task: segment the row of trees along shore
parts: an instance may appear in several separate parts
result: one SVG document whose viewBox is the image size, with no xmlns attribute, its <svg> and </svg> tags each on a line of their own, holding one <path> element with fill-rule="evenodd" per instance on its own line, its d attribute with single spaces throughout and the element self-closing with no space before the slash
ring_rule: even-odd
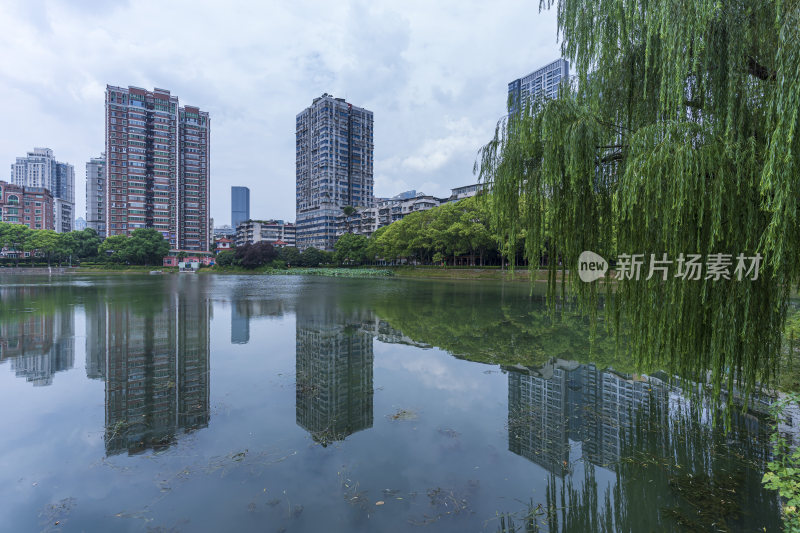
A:
<svg viewBox="0 0 800 533">
<path fill-rule="evenodd" d="M 233 249 L 219 252 L 216 257 L 216 264 L 221 267 L 239 267 L 250 269 L 266 266 L 277 268 L 284 268 L 288 266 L 315 267 L 332 264 L 332 254 L 313 248 L 308 248 L 301 253 L 297 248 L 293 247 L 276 248 L 266 241 L 252 244 L 246 244 Z"/>
<path fill-rule="evenodd" d="M 501 252 L 507 253 L 511 248 L 499 246 L 491 226 L 490 196 L 478 196 L 442 205 L 429 210 L 414 212 L 378 230 L 369 237 L 359 234 L 345 233 L 336 241 L 333 254 L 310 247 L 301 253 L 294 247 L 276 248 L 265 242 L 245 245 L 217 254 L 216 264 L 223 267 L 235 266 L 250 269 L 267 266 L 282 268 L 289 266 L 312 267 L 323 265 L 353 265 L 409 263 L 435 265 L 470 265 L 474 266 L 495 265 L 502 261 Z M 525 262 L 520 242 L 514 250 L 513 257 Z"/>
<path fill-rule="evenodd" d="M 57 233 L 52 230 L 38 230 L 19 224 L 0 223 L 0 249 L 17 252 L 14 257 L 6 257 L 3 262 L 19 265 L 20 261 L 32 263 L 41 262 L 58 265 L 78 263 L 84 261 L 99 261 L 108 263 L 142 265 L 161 265 L 163 259 L 169 252 L 169 244 L 160 233 L 152 229 L 135 229 L 130 236 L 111 236 L 103 240 L 92 228 L 65 233 Z M 26 252 L 30 253 L 27 258 L 23 257 Z"/>
<path fill-rule="evenodd" d="M 480 195 L 436 207 L 429 210 L 413 212 L 401 219 L 379 229 L 369 237 L 361 235 L 346 233 L 339 238 L 334 247 L 333 260 L 338 264 L 365 264 L 406 262 L 419 264 L 483 266 L 489 264 L 497 264 L 501 259 L 500 251 L 509 256 L 510 248 L 499 245 L 491 223 L 490 196 Z M 523 259 L 521 248 L 517 246 L 513 255 Z"/>
</svg>

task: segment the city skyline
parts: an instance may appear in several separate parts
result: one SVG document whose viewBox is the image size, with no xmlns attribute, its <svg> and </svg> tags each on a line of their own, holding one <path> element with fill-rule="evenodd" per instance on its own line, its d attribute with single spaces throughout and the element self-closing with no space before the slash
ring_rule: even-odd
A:
<svg viewBox="0 0 800 533">
<path fill-rule="evenodd" d="M 230 216 L 229 189 L 233 184 L 251 188 L 253 216 L 293 220 L 294 187 L 293 132 L 295 113 L 325 91 L 373 111 L 378 118 L 375 131 L 375 196 L 388 197 L 411 188 L 446 197 L 450 188 L 470 183 L 476 150 L 491 138 L 497 120 L 505 113 L 507 82 L 560 56 L 553 13 L 547 12 L 528 20 L 515 20 L 513 8 L 519 2 L 477 7 L 477 16 L 464 17 L 448 6 L 407 5 L 400 11 L 354 3 L 347 6 L 266 6 L 251 9 L 270 11 L 270 16 L 251 16 L 245 24 L 235 11 L 178 4 L 162 7 L 165 21 L 179 17 L 187 23 L 162 35 L 166 23 L 144 19 L 147 6 L 51 3 L 36 9 L 24 2 L 10 2 L 0 8 L 1 41 L 13 57 L 0 68 L 0 113 L 15 129 L 0 134 L 0 158 L 9 162 L 32 146 L 47 146 L 80 171 L 104 149 L 102 103 L 105 84 L 169 88 L 174 95 L 209 112 L 215 120 L 211 164 L 211 214 L 218 225 Z M 85 190 L 81 182 L 76 184 L 76 216 L 86 216 Z M 503 27 L 503 42 L 479 38 Z M 105 29 L 117 19 L 131 22 L 112 34 Z M 450 28 L 463 28 L 454 42 L 448 36 Z M 332 40 L 322 37 L 329 31 L 348 35 Z M 250 107 L 250 102 L 269 102 L 268 106 Z"/>
</svg>

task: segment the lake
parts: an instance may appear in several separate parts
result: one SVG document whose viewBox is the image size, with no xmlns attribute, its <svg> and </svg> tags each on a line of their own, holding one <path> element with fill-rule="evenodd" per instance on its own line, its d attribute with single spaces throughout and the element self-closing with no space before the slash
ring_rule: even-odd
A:
<svg viewBox="0 0 800 533">
<path fill-rule="evenodd" d="M 712 423 L 713 415 L 701 401 L 693 402 L 661 372 L 638 376 L 632 364 L 613 350 L 614 340 L 600 331 L 591 343 L 588 322 L 568 312 L 559 320 L 551 321 L 542 295 L 524 283 L 349 279 L 290 276 L 131 275 L 0 276 L 0 531 L 41 531 L 287 531 L 552 531 L 779 531 L 780 512 L 777 494 L 763 489 L 760 481 L 770 456 L 766 407 L 754 399 L 752 411 L 733 415 L 729 433 Z"/>
</svg>

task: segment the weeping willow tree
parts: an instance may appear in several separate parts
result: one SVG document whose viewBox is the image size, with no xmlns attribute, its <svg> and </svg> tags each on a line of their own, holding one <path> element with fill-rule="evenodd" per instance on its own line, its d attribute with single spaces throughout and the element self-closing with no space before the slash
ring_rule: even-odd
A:
<svg viewBox="0 0 800 533">
<path fill-rule="evenodd" d="M 568 290 L 595 316 L 601 287 L 615 295 L 605 308 L 617 329 L 621 321 L 630 325 L 630 349 L 641 368 L 661 365 L 688 379 L 710 380 L 715 396 L 737 384 L 748 392 L 775 377 L 790 287 L 797 284 L 800 273 L 800 54 L 800 0 L 546 0 L 539 9 L 556 8 L 563 55 L 577 68 L 575 79 L 561 89 L 559 98 L 534 100 L 512 112 L 499 123 L 494 138 L 480 150 L 475 172 L 490 186 L 493 220 L 503 239 L 513 244 L 521 238 L 531 266 L 549 257 L 549 295 Z M 576 267 L 580 252 L 591 249 L 609 260 L 624 254 L 646 254 L 641 278 L 599 285 L 556 273 Z M 646 280 L 650 253 L 660 260 L 665 253 L 673 262 L 682 254 L 731 254 L 731 278 L 690 280 L 674 277 L 676 263 L 665 281 L 660 273 Z M 758 279 L 737 279 L 732 272 L 738 254 L 763 256 Z"/>
</svg>

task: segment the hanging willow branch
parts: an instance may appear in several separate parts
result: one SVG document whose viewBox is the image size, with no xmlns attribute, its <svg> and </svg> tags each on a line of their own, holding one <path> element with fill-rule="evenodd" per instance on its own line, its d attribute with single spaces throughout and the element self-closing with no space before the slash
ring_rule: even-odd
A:
<svg viewBox="0 0 800 533">
<path fill-rule="evenodd" d="M 481 149 L 475 168 L 481 180 L 492 185 L 493 221 L 501 237 L 513 243 L 523 238 L 530 266 L 548 257 L 548 295 L 555 301 L 557 272 L 575 268 L 579 253 L 589 249 L 607 258 L 636 253 L 676 258 L 681 254 L 764 255 L 758 280 L 686 280 L 673 278 L 618 282 L 608 310 L 618 331 L 625 322 L 631 349 L 640 367 L 662 366 L 686 378 L 704 381 L 708 375 L 716 398 L 737 384 L 748 392 L 775 375 L 790 287 L 800 282 L 800 41 L 800 2 L 756 0 L 546 0 L 541 8 L 556 7 L 563 52 L 577 69 L 576 83 L 563 87 L 557 100 L 534 100 L 499 123 L 493 139 Z M 571 289 L 594 318 L 598 305 L 598 286 L 562 275 L 561 290 Z"/>
</svg>

